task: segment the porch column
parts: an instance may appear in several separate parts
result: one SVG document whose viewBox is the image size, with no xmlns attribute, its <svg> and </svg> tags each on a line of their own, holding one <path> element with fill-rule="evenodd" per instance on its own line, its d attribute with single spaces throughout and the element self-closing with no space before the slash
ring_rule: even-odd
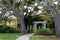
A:
<svg viewBox="0 0 60 40">
<path fill-rule="evenodd" d="M 35 22 L 34 27 L 34 32 L 37 28 L 37 24 Z"/>
<path fill-rule="evenodd" d="M 44 23 L 44 29 L 46 29 L 46 23 Z"/>
</svg>

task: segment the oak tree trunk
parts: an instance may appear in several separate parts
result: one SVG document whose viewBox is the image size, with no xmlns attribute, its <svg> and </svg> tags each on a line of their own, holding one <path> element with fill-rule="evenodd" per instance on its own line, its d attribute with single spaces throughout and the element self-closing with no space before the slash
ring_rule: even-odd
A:
<svg viewBox="0 0 60 40">
<path fill-rule="evenodd" d="M 26 30 L 24 20 L 23 21 L 20 17 L 19 22 L 19 23 L 21 27 L 21 33 L 25 34 L 26 32 Z"/>
<path fill-rule="evenodd" d="M 57 9 L 50 7 L 52 8 L 48 8 L 53 12 L 54 20 L 55 25 L 56 35 L 58 37 L 60 37 L 60 13 L 59 15 L 58 10 L 55 10 Z"/>
</svg>

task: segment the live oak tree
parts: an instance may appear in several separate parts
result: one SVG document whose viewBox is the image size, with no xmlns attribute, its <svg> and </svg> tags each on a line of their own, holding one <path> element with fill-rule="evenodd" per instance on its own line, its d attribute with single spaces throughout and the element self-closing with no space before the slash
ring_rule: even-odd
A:
<svg viewBox="0 0 60 40">
<path fill-rule="evenodd" d="M 60 3 L 60 0 L 55 0 L 59 2 L 57 4 L 54 8 L 54 3 L 53 5 L 54 0 L 45 0 L 42 6 L 47 8 L 47 9 L 51 11 L 54 19 L 55 27 L 56 32 L 56 36 L 60 37 L 60 15 L 58 11 Z M 37 1 L 36 3 L 38 3 L 38 0 Z"/>
<path fill-rule="evenodd" d="M 18 22 L 19 22 L 19 24 L 21 24 L 21 32 L 24 33 L 26 32 L 26 29 L 25 29 L 25 24 L 24 24 L 24 13 L 23 13 L 24 5 L 31 6 L 31 2 L 32 2 L 32 5 L 34 2 L 32 2 L 32 0 L 31 1 L 29 0 L 29 1 L 27 0 L 28 2 L 26 3 L 26 1 L 25 0 L 20 0 L 19 2 L 18 0 L 1 0 L 1 2 L 0 3 L 4 5 L 2 5 L 2 8 L 3 9 L 2 12 L 0 16 L 2 16 L 7 11 L 10 13 L 10 15 L 13 15 L 17 17 L 19 21 Z M 35 0 L 35 3 L 39 4 L 37 6 L 39 5 L 43 7 L 46 7 L 47 9 L 51 11 L 54 19 L 54 23 L 55 23 L 56 35 L 60 37 L 60 15 L 59 12 L 58 13 L 59 5 L 60 5 L 60 0 L 55 0 L 58 1 L 58 3 L 55 8 L 53 2 L 54 2 L 54 0 L 42 0 L 42 1 L 39 0 Z M 11 13 L 10 11 L 13 11 L 13 13 Z M 39 3 L 43 1 L 43 3 Z M 30 5 L 28 5 L 29 3 Z M 28 4 L 27 3 L 28 3 Z M 0 18 L 1 18 L 1 17 Z"/>
<path fill-rule="evenodd" d="M 1 12 L 0 16 L 4 15 L 6 13 L 4 12 L 9 12 L 10 13 L 9 16 L 12 15 L 13 15 L 18 18 L 19 25 L 20 23 L 21 25 L 21 33 L 25 33 L 26 31 L 24 21 L 24 15 L 23 10 L 25 1 L 21 1 L 13 0 L 2 0 L 0 1 L 1 5 L 0 6 L 2 7 L 2 11 L 1 9 L 2 13 Z M 13 13 L 11 13 L 12 10 Z M 1 20 L 1 17 L 0 18 Z"/>
<path fill-rule="evenodd" d="M 57 7 L 53 8 L 55 7 L 51 7 L 53 6 L 52 3 L 53 5 L 53 0 L 51 0 L 49 4 L 46 4 L 47 9 L 51 11 L 54 17 L 53 16 L 55 25 L 56 34 L 59 38 L 60 36 L 60 15 L 58 11 L 59 3 L 60 0 L 55 0 L 58 1 Z M 49 1 L 48 0 L 48 2 L 49 2 Z"/>
</svg>

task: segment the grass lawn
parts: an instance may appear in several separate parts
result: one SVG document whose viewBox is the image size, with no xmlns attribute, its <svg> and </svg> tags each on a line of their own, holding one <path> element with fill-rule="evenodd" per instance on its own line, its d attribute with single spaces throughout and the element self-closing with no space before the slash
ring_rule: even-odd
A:
<svg viewBox="0 0 60 40">
<path fill-rule="evenodd" d="M 32 40 L 60 40 L 60 38 L 49 38 L 43 37 L 33 36 L 29 39 Z"/>
<path fill-rule="evenodd" d="M 18 34 L 16 33 L 17 34 L 13 33 L 9 34 L 11 33 L 0 33 L 0 40 L 16 40 L 17 37 L 21 36 L 21 34 Z"/>
</svg>

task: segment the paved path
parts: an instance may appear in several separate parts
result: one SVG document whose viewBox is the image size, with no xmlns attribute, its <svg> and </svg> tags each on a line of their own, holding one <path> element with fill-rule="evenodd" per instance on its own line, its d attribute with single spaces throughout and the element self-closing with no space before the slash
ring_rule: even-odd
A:
<svg viewBox="0 0 60 40">
<path fill-rule="evenodd" d="M 15 40 L 29 40 L 29 38 L 34 34 L 27 34 L 22 36 L 21 36 Z"/>
</svg>

